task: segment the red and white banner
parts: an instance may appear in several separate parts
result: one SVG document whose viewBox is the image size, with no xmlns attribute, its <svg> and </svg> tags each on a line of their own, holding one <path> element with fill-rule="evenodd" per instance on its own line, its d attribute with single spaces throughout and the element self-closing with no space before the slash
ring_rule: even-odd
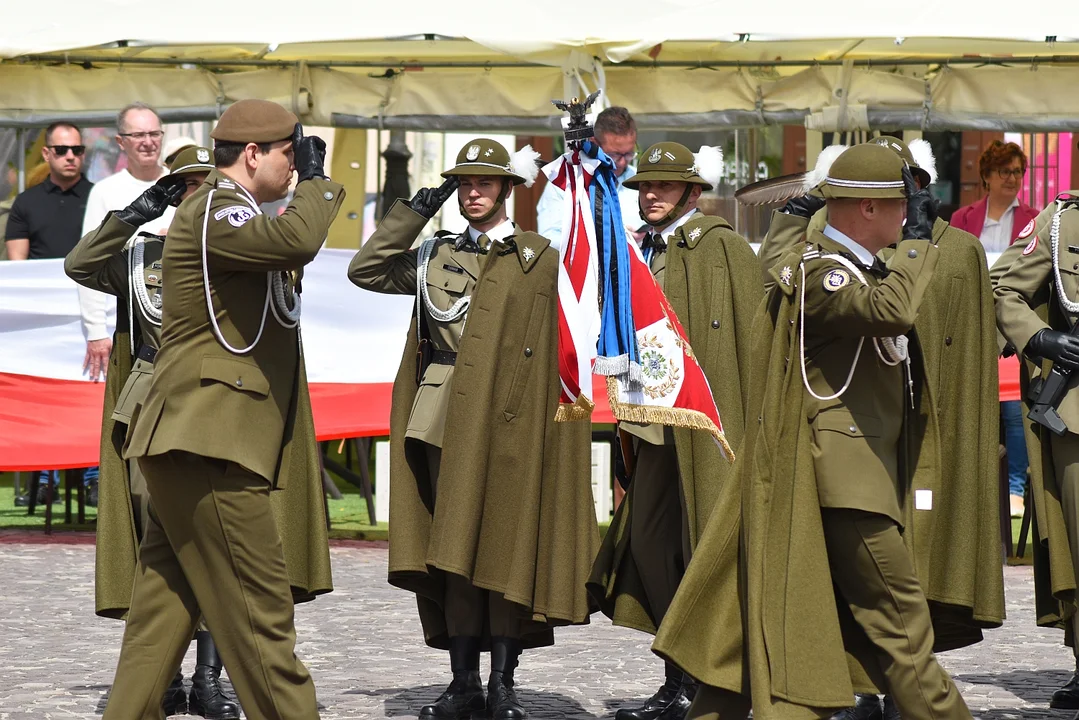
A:
<svg viewBox="0 0 1079 720">
<path fill-rule="evenodd" d="M 81 370 L 86 347 L 81 325 L 76 285 L 64 275 L 62 259 L 0 263 L 0 471 L 83 467 L 97 465 L 104 384 L 89 382 Z M 358 289 L 348 281 L 345 271 L 355 251 L 324 249 L 305 270 L 301 328 L 318 439 L 388 435 L 392 384 L 400 361 L 413 307 L 412 297 L 377 294 Z M 592 418 L 596 422 L 614 422 L 604 401 Z M 115 318 L 110 312 L 110 332 Z"/>
<path fill-rule="evenodd" d="M 598 288 L 598 258 L 595 226 L 588 189 L 600 162 L 576 151 L 562 156 L 542 168 L 551 182 L 565 193 L 563 212 L 563 239 L 560 246 L 560 259 L 558 273 L 558 302 L 559 375 L 562 384 L 558 420 L 585 419 L 595 406 L 591 379 L 600 327 Z"/>
</svg>

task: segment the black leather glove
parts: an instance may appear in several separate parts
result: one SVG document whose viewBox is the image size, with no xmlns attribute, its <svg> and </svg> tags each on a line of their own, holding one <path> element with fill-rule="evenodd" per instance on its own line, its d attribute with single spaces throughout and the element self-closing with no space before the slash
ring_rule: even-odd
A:
<svg viewBox="0 0 1079 720">
<path fill-rule="evenodd" d="M 908 199 L 906 220 L 902 235 L 902 239 L 920 239 L 933 241 L 933 227 L 937 217 L 937 204 L 927 188 L 919 189 L 909 168 L 904 167 L 903 172 L 904 183 Z"/>
<path fill-rule="evenodd" d="M 783 213 L 808 219 L 813 217 L 815 213 L 824 207 L 826 203 L 824 199 L 807 194 L 799 197 L 793 198 L 786 203 L 781 210 Z"/>
<path fill-rule="evenodd" d="M 114 213 L 115 217 L 129 225 L 137 227 L 161 217 L 170 206 L 175 207 L 179 205 L 186 188 L 184 178 L 177 176 L 166 176 L 160 179 L 125 208 Z"/>
<path fill-rule="evenodd" d="M 1000 357 L 1005 359 L 1016 355 L 1016 351 L 1014 346 L 1010 343 L 1006 343 L 1001 353 Z"/>
<path fill-rule="evenodd" d="M 296 123 L 292 138 L 294 157 L 294 163 L 298 176 L 298 183 L 314 178 L 328 178 L 324 170 L 326 151 L 326 143 L 318 136 L 304 137 L 301 123 Z"/>
<path fill-rule="evenodd" d="M 459 185 L 459 178 L 451 176 L 439 188 L 422 188 L 418 190 L 408 204 L 411 209 L 418 214 L 428 219 L 432 218 L 451 195 L 455 192 Z"/>
<path fill-rule="evenodd" d="M 1063 369 L 1073 371 L 1079 368 L 1079 337 L 1070 334 L 1049 329 L 1043 329 L 1034 335 L 1027 344 L 1025 355 L 1047 359 Z"/>
</svg>

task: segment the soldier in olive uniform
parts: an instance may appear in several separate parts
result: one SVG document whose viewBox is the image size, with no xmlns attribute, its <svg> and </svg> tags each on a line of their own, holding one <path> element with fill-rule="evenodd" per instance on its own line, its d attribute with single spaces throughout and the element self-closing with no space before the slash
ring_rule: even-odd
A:
<svg viewBox="0 0 1079 720">
<path fill-rule="evenodd" d="M 391 420 L 390 583 L 416 593 L 426 643 L 449 651 L 452 682 L 434 703 L 421 708 L 420 718 L 467 718 L 484 710 L 497 720 L 527 717 L 514 692 L 514 672 L 522 649 L 553 644 L 553 626 L 586 623 L 590 612 L 584 585 L 598 539 L 589 473 L 589 422 L 554 423 L 559 394 L 557 370 L 557 251 L 536 233 L 521 233 L 508 218 L 505 203 L 515 185 L 531 182 L 537 174 L 536 155 L 529 147 L 512 156 L 497 142 L 481 138 L 465 144 L 441 189 L 421 189 L 411 201 L 396 203 L 349 265 L 349 278 L 359 287 L 378 292 L 416 295 L 416 313 L 395 385 Z M 413 249 L 414 241 L 460 182 L 456 197 L 469 227 L 461 234 L 439 233 Z M 480 652 L 489 646 L 492 664 L 486 700 L 479 673 Z"/>
<path fill-rule="evenodd" d="M 954 684 L 935 660 L 929 609 L 902 537 L 909 451 L 919 443 L 906 423 L 916 403 L 905 334 L 910 332 L 937 262 L 937 248 L 921 238 L 931 236 L 929 223 L 909 222 L 887 269 L 873 255 L 895 242 L 904 219 L 908 196 L 917 191 L 909 171 L 897 154 L 874 143 L 850 149 L 837 159 L 820 189 L 827 201 L 829 223 L 772 268 L 773 288 L 758 311 L 753 358 L 760 364 L 753 377 L 748 417 L 758 417 L 758 431 L 748 436 L 739 453 L 736 488 L 741 494 L 743 540 L 732 545 L 728 523 L 710 521 L 653 648 L 703 681 L 689 716 L 694 718 L 745 717 L 750 700 L 735 694 L 750 695 L 757 720 L 788 716 L 792 704 L 823 714 L 848 702 L 854 690 L 877 686 L 893 695 L 902 717 L 912 720 L 971 717 Z M 744 592 L 744 623 L 709 625 L 709 619 L 736 599 Z M 861 663 L 847 665 L 849 651 Z"/>
<path fill-rule="evenodd" d="M 114 348 L 114 352 L 127 352 L 133 357 L 133 364 L 123 383 L 116 406 L 104 421 L 103 435 L 112 435 L 118 424 L 118 432 L 125 432 L 135 407 L 143 401 L 152 376 L 153 363 L 160 341 L 163 236 L 136 232 L 138 227 L 161 216 L 167 207 L 192 195 L 212 169 L 210 149 L 191 147 L 180 152 L 170 165 L 170 172 L 126 208 L 110 215 L 98 230 L 87 235 L 65 258 L 65 271 L 75 281 L 92 289 L 116 295 L 124 304 L 128 317 L 134 319 L 129 347 Z M 222 664 L 210 633 L 202 626 L 196 634 L 197 661 L 189 700 L 185 691 L 182 672 L 178 672 L 163 699 L 163 709 L 166 716 L 186 711 L 216 720 L 239 720 L 239 706 L 224 694 L 219 682 Z M 136 549 L 147 517 L 149 497 L 137 462 L 127 462 L 128 473 L 113 473 L 115 464 L 102 462 L 98 524 L 126 527 Z M 99 583 L 117 580 L 109 565 L 110 548 L 98 540 L 98 558 L 104 563 L 96 578 Z M 129 494 L 130 502 L 112 502 L 111 493 Z"/>
<path fill-rule="evenodd" d="M 1017 241 L 1003 254 L 993 270 L 998 328 L 1008 343 L 1024 355 L 1022 385 L 1026 391 L 1036 377 L 1045 376 L 1048 363 L 1074 374 L 1079 367 L 1079 337 L 1069 332 L 1079 317 L 1079 202 L 1079 190 L 1062 193 L 1020 233 Z M 1079 668 L 1079 614 L 1075 609 L 1075 590 L 1079 573 L 1079 394 L 1071 383 L 1055 409 L 1065 428 L 1060 436 L 1038 423 L 1026 422 L 1031 478 L 1030 492 L 1034 507 L 1038 540 L 1034 547 L 1037 617 L 1040 625 L 1065 629 L 1065 640 L 1071 645 Z M 1073 709 L 1079 706 L 1079 669 L 1070 681 L 1054 693 L 1050 703 L 1053 708 Z M 1028 409 L 1032 399 L 1029 395 L 1025 399 Z"/>
<path fill-rule="evenodd" d="M 161 701 L 202 615 L 215 640 L 242 706 L 249 717 L 300 719 L 318 718 L 313 681 L 294 653 L 295 635 L 289 577 L 270 499 L 270 490 L 283 489 L 302 451 L 294 445 L 306 439 L 299 415 L 310 413 L 299 347 L 299 302 L 292 275 L 314 258 L 339 207 L 344 189 L 324 177 L 325 144 L 317 138 L 305 138 L 295 116 L 275 103 L 247 99 L 229 107 L 213 132 L 215 169 L 177 211 L 163 248 L 161 340 L 146 398 L 132 413 L 124 456 L 138 461 L 151 498 L 120 658 L 105 718 L 161 718 Z M 295 199 L 280 218 L 261 215 L 258 204 L 286 196 L 294 168 L 299 172 Z"/>
<path fill-rule="evenodd" d="M 741 442 L 748 375 L 748 334 L 754 313 L 763 295 L 759 264 L 751 246 L 722 218 L 705 215 L 696 208 L 701 194 L 717 184 L 723 167 L 721 151 L 706 147 L 696 154 L 675 142 L 661 142 L 643 152 L 637 174 L 623 184 L 639 191 L 639 212 L 648 229 L 643 245 L 644 256 L 659 286 L 665 291 L 705 372 L 724 421 L 724 429 L 734 448 Z M 719 491 L 731 468 L 707 432 L 622 422 L 619 429 L 635 437 L 632 480 L 600 549 L 588 587 L 603 610 L 618 624 L 654 634 L 671 603 Z M 618 709 L 617 720 L 681 720 L 691 704 L 696 685 L 693 679 L 668 662 L 664 685 L 640 707 Z"/>
</svg>

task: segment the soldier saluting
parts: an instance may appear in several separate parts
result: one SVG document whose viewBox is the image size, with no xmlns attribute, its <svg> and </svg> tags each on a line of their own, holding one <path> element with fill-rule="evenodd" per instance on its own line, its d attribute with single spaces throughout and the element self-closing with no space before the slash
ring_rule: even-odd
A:
<svg viewBox="0 0 1079 720">
<path fill-rule="evenodd" d="M 512 156 L 497 142 L 479 137 L 463 147 L 442 188 L 419 190 L 410 202 L 397 202 L 350 264 L 349 279 L 363 289 L 416 296 L 416 312 L 394 387 L 391 422 L 391 525 L 389 582 L 416 594 L 426 644 L 449 651 L 452 682 L 435 702 L 422 708 L 421 718 L 467 718 L 486 707 L 489 716 L 501 720 L 527 717 L 514 691 L 514 672 L 522 649 L 553 644 L 553 626 L 587 623 L 590 610 L 584 585 L 598 540 L 590 478 L 590 423 L 554 423 L 559 397 L 557 346 L 557 252 L 541 235 L 517 230 L 504 206 L 515 185 L 532 182 L 538 172 L 530 147 Z M 411 249 L 422 229 L 460 183 L 456 198 L 469 227 L 460 234 L 440 233 Z M 492 657 L 486 700 L 479 673 L 480 651 L 488 647 Z"/>
<path fill-rule="evenodd" d="M 722 170 L 722 153 L 706 146 L 695 154 L 681 144 L 661 141 L 644 152 L 637 174 L 623 184 L 638 190 L 640 216 L 649 227 L 642 248 L 656 282 L 663 289 L 685 330 L 725 419 L 724 430 L 734 448 L 742 441 L 749 374 L 749 329 L 763 293 L 759 263 L 750 245 L 724 219 L 699 212 L 697 205 L 701 194 L 717 184 Z M 730 468 L 709 433 L 680 428 L 622 422 L 619 429 L 635 438 L 634 473 L 626 494 L 603 541 L 588 587 L 603 611 L 617 624 L 654 634 L 666 614 Z M 663 686 L 640 707 L 618 709 L 617 720 L 681 720 L 692 702 L 696 682 L 669 662 Z"/>
<path fill-rule="evenodd" d="M 299 300 L 291 278 L 316 256 L 344 195 L 341 186 L 327 180 L 323 169 L 325 146 L 319 138 L 304 138 L 296 116 L 273 102 L 246 99 L 229 107 L 212 133 L 216 169 L 177 210 L 164 244 L 160 347 L 153 360 L 153 376 L 144 401 L 133 411 L 123 455 L 139 462 L 151 499 L 119 662 L 105 718 L 142 718 L 159 705 L 202 615 L 215 640 L 241 705 L 250 716 L 296 720 L 318 718 L 313 681 L 294 651 L 295 635 L 289 575 L 269 493 L 282 488 L 311 460 L 310 409 L 299 344 Z M 294 200 L 280 217 L 262 216 L 258 205 L 286 196 L 294 168 L 299 172 Z"/>
</svg>

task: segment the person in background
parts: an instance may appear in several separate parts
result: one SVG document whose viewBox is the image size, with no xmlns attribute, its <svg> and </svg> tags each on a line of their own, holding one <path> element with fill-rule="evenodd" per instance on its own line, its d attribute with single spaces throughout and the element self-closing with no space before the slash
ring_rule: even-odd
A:
<svg viewBox="0 0 1079 720">
<path fill-rule="evenodd" d="M 613 160 L 619 183 L 619 200 L 626 230 L 639 242 L 643 236 L 642 228 L 647 224 L 640 216 L 636 189 L 627 188 L 622 184 L 635 174 L 637 130 L 634 119 L 626 108 L 615 106 L 600 112 L 596 119 L 594 127 L 595 139 L 603 150 Z M 550 240 L 551 245 L 557 248 L 561 246 L 563 215 L 563 191 L 548 181 L 537 205 L 537 233 Z"/>
<path fill-rule="evenodd" d="M 1016 144 L 993 141 L 980 156 L 979 165 L 982 182 L 986 195 L 976 202 L 959 208 L 953 214 L 951 224 L 978 237 L 987 253 L 1001 253 L 1022 234 L 1032 232 L 1038 211 L 1017 198 L 1028 164 L 1023 150 Z M 1001 401 L 1000 409 L 1003 422 L 1008 466 L 1011 517 L 1022 517 L 1024 513 L 1024 491 L 1026 483 L 1028 459 L 1024 436 L 1022 407 L 1019 400 Z M 1018 365 L 1006 365 L 1010 372 L 1018 373 Z"/>
<path fill-rule="evenodd" d="M 46 259 L 64 258 L 81 237 L 82 219 L 93 185 L 82 173 L 85 148 L 79 128 L 72 123 L 60 121 L 47 126 L 42 150 L 43 170 L 47 167 L 47 177 L 18 195 L 11 207 L 4 234 L 7 253 L 9 260 Z M 59 471 L 43 470 L 38 473 L 37 503 L 47 503 L 51 488 L 59 483 Z M 84 481 L 90 489 L 87 504 L 96 505 L 97 467 L 84 472 Z M 94 347 L 93 339 L 88 336 L 87 355 L 88 359 Z M 28 497 L 16 498 L 16 505 L 28 505 Z M 59 502 L 59 493 L 53 493 L 53 502 Z"/>
</svg>

